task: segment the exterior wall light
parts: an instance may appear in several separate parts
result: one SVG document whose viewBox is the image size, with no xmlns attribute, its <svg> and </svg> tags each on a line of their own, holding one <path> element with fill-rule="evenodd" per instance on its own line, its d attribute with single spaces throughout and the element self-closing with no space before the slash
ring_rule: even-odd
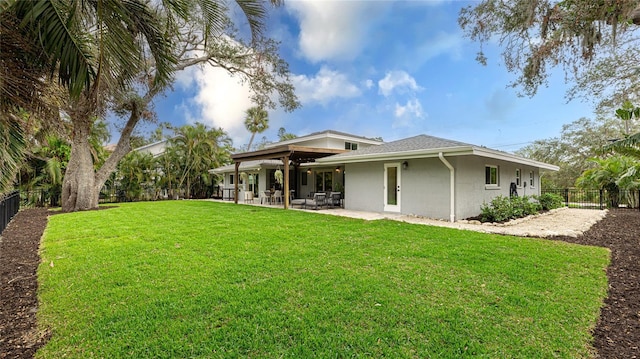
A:
<svg viewBox="0 0 640 359">
<path fill-rule="evenodd" d="M 404 161 L 403 163 L 402 161 L 402 168 L 406 170 L 407 168 L 408 170 L 408 161 Z"/>
</svg>

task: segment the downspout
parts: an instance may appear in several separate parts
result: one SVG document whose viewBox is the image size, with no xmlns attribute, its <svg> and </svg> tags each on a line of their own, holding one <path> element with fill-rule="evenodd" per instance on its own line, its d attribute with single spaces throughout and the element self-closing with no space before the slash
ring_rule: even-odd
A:
<svg viewBox="0 0 640 359">
<path fill-rule="evenodd" d="M 449 169 L 450 173 L 450 222 L 455 222 L 455 170 L 453 166 L 446 160 L 442 152 L 439 152 L 438 156 L 442 163 Z"/>
</svg>

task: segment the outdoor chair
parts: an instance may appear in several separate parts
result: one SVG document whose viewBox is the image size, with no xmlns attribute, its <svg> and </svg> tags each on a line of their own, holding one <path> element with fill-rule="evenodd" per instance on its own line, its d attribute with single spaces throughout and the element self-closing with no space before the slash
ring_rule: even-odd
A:
<svg viewBox="0 0 640 359">
<path fill-rule="evenodd" d="M 342 194 L 339 192 L 331 192 L 329 198 L 329 206 L 331 206 L 333 208 L 338 207 L 342 207 L 341 203 L 342 199 Z"/>
<path fill-rule="evenodd" d="M 318 208 L 327 207 L 327 198 L 325 193 L 315 193 L 313 197 L 313 199 L 306 199 L 305 202 L 304 207 L 305 209 L 310 207 L 311 208 L 317 210 Z"/>
<path fill-rule="evenodd" d="M 280 190 L 276 190 L 273 195 L 273 201 L 276 203 L 281 203 L 283 202 L 283 198 L 282 191 Z"/>
<path fill-rule="evenodd" d="M 269 203 L 271 203 L 271 199 L 270 196 L 266 196 L 268 195 L 264 192 L 266 191 L 261 191 L 259 196 L 260 202 L 260 204 Z"/>
<path fill-rule="evenodd" d="M 254 195 L 253 192 L 249 191 L 244 193 L 244 202 L 247 203 L 253 203 L 254 199 Z"/>
</svg>

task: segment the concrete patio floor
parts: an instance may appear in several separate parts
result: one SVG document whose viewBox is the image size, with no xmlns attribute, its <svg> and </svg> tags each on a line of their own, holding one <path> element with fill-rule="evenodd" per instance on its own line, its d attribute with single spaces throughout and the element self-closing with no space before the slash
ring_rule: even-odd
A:
<svg viewBox="0 0 640 359">
<path fill-rule="evenodd" d="M 445 227 L 489 233 L 530 237 L 541 237 L 564 236 L 577 237 L 586 231 L 593 225 L 606 216 L 607 210 L 577 209 L 564 207 L 541 214 L 511 221 L 503 224 L 494 224 L 488 223 L 480 224 L 462 220 L 452 222 L 416 216 L 393 213 L 383 213 L 347 210 L 342 208 L 312 210 L 289 207 L 290 210 L 302 211 L 367 220 L 393 220 L 407 223 Z M 248 205 L 275 208 L 283 208 L 283 205 L 260 204 L 256 199 L 253 203 L 237 203 L 241 205 Z M 234 204 L 233 201 L 207 199 L 211 201 L 230 204 Z"/>
</svg>

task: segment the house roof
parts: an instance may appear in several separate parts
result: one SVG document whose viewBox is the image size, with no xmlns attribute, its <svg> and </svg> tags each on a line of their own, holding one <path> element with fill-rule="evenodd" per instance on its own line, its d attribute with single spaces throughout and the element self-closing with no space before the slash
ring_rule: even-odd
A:
<svg viewBox="0 0 640 359">
<path fill-rule="evenodd" d="M 378 145 L 382 143 L 382 141 L 346 133 L 332 130 L 327 130 L 323 131 L 316 132 L 289 140 L 280 142 L 275 142 L 264 147 L 267 148 L 275 147 L 285 145 L 296 144 L 302 142 L 311 140 L 331 137 L 336 138 L 347 140 L 356 140 L 363 143 Z"/>
<path fill-rule="evenodd" d="M 282 166 L 283 162 L 279 160 L 256 160 L 241 162 L 239 167 L 239 171 L 257 171 L 264 167 L 271 167 Z M 233 172 L 235 171 L 235 164 L 232 164 L 224 166 L 209 170 L 209 173 L 219 174 Z"/>
<path fill-rule="evenodd" d="M 403 160 L 415 158 L 437 157 L 441 153 L 447 156 L 474 155 L 502 160 L 538 167 L 542 169 L 557 171 L 559 167 L 496 150 L 452 140 L 445 139 L 426 135 L 420 135 L 387 143 L 377 146 L 373 146 L 361 149 L 318 159 L 315 161 L 321 164 L 330 165 L 348 163 L 377 161 L 384 160 Z"/>
</svg>

